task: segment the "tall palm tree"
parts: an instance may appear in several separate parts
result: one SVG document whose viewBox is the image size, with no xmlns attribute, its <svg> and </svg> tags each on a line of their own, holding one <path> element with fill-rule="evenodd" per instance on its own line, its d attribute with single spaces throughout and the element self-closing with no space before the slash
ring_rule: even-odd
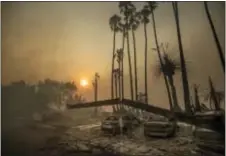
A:
<svg viewBox="0 0 226 156">
<path fill-rule="evenodd" d="M 115 84 L 115 98 L 119 98 L 120 94 L 119 96 L 118 92 L 119 94 L 118 85 L 119 87 L 118 83 L 120 82 L 120 74 L 119 76 L 120 72 L 120 70 L 118 67 L 116 70 L 115 68 L 113 72 Z M 116 104 L 116 109 L 113 105 L 113 110 L 114 112 L 120 109 L 117 107 L 117 106 Z"/>
<path fill-rule="evenodd" d="M 225 62 L 223 53 L 222 49 L 220 45 L 219 39 L 218 39 L 214 25 L 212 20 L 211 17 L 208 6 L 207 1 L 204 1 L 204 6 L 207 17 L 212 31 L 213 35 L 218 51 L 218 52 L 220 59 L 223 70 L 225 73 Z"/>
<path fill-rule="evenodd" d="M 171 93 L 174 104 L 173 107 L 173 112 L 181 112 L 181 109 L 179 105 L 178 104 L 176 89 L 174 84 L 174 80 L 173 77 L 175 73 L 176 70 L 180 70 L 180 65 L 177 61 L 173 60 L 165 53 L 164 54 L 162 60 L 163 60 L 163 64 L 161 65 L 159 64 L 158 66 L 156 75 L 159 76 L 160 76 L 162 72 L 164 76 L 165 75 L 168 79 L 169 84 L 171 88 Z"/>
<path fill-rule="evenodd" d="M 98 73 L 96 72 L 94 76 L 93 86 L 94 88 L 94 100 L 97 101 L 98 97 L 98 81 L 100 77 Z M 95 111 L 95 115 L 97 113 L 97 109 L 98 109 L 96 106 Z"/>
<path fill-rule="evenodd" d="M 152 23 L 154 35 L 155 42 L 156 46 L 156 50 L 158 54 L 159 59 L 161 67 L 163 66 L 163 64 L 160 53 L 159 45 L 157 35 L 155 20 L 155 16 L 154 11 L 157 7 L 157 2 L 150 2 L 152 1 L 148 2 L 148 5 L 151 12 L 152 18 Z M 169 84 L 168 84 L 166 75 L 163 74 L 164 80 L 166 87 L 169 100 L 170 109 L 172 110 L 172 101 L 170 93 Z"/>
<path fill-rule="evenodd" d="M 123 100 L 124 96 L 124 47 L 125 43 L 126 33 L 125 34 L 126 27 L 124 23 L 120 22 L 119 24 L 121 33 L 122 35 L 122 41 L 121 56 L 121 62 L 120 67 L 121 75 L 120 79 L 121 85 L 121 91 L 120 96 Z"/>
<path fill-rule="evenodd" d="M 181 69 L 182 81 L 183 87 L 184 101 L 185 105 L 185 109 L 187 113 L 191 114 L 192 110 L 191 112 L 190 97 L 189 86 L 188 82 L 187 71 L 185 61 L 183 49 L 181 35 L 180 29 L 179 16 L 178 6 L 177 2 L 172 2 L 172 4 L 174 15 L 176 26 L 178 42 L 180 58 Z"/>
<path fill-rule="evenodd" d="M 173 104 L 171 96 L 169 84 L 167 80 L 167 77 L 164 73 L 163 75 L 165 84 L 167 91 L 168 98 L 169 102 L 170 110 L 173 110 Z M 153 48 L 155 49 L 152 49 L 157 51 L 160 64 L 160 67 L 163 69 L 164 64 L 159 50 L 158 52 L 157 49 Z"/>
<path fill-rule="evenodd" d="M 118 80 L 119 68 L 115 69 L 114 69 L 113 73 L 114 77 L 115 89 L 115 98 L 118 98 Z"/>
<path fill-rule="evenodd" d="M 111 97 L 113 100 L 114 96 L 114 91 L 113 82 L 114 84 L 113 79 L 113 72 L 114 68 L 115 52 L 115 47 L 116 33 L 119 32 L 120 28 L 119 30 L 119 23 L 121 19 L 122 18 L 117 15 L 113 15 L 110 19 L 109 22 L 110 27 L 113 32 L 113 45 L 112 60 L 112 64 L 111 79 Z"/>
<path fill-rule="evenodd" d="M 139 14 L 135 11 L 137 10 L 134 10 L 129 18 L 129 24 L 131 27 L 133 41 L 134 57 L 134 67 L 135 83 L 135 100 L 138 100 L 138 87 L 137 72 L 137 59 L 136 44 L 136 39 L 135 32 L 138 28 L 140 23 L 138 15 L 139 17 Z"/>
<path fill-rule="evenodd" d="M 119 82 L 118 80 L 119 90 L 119 97 L 121 100 L 122 96 L 122 92 L 123 92 L 122 88 L 123 84 L 122 86 L 122 80 L 121 82 L 122 78 L 122 69 L 123 55 L 123 50 L 121 47 L 119 50 L 118 48 L 116 52 L 117 58 L 119 72 L 118 70 L 118 78 Z"/>
<path fill-rule="evenodd" d="M 147 24 L 149 23 L 149 19 L 150 11 L 148 6 L 146 4 L 143 9 L 139 12 L 139 17 L 144 26 L 144 30 L 145 44 L 144 58 L 145 60 L 144 59 L 145 73 L 144 75 L 145 79 L 145 102 L 148 103 L 148 91 L 147 76 L 147 48 L 148 46 L 147 41 L 148 43 L 147 38 L 148 40 L 147 35 Z"/>
<path fill-rule="evenodd" d="M 125 26 L 124 32 L 127 40 L 127 49 L 128 57 L 129 69 L 130 81 L 130 85 L 131 99 L 134 100 L 133 85 L 132 69 L 131 58 L 130 52 L 129 37 L 129 32 L 130 28 L 129 21 L 129 17 L 135 9 L 134 5 L 131 2 L 127 1 L 128 2 L 124 1 L 123 2 L 119 2 L 119 5 L 120 13 L 123 13 L 124 16 Z M 123 88 L 124 91 L 124 86 Z M 124 85 L 124 83 L 122 84 Z"/>
</svg>

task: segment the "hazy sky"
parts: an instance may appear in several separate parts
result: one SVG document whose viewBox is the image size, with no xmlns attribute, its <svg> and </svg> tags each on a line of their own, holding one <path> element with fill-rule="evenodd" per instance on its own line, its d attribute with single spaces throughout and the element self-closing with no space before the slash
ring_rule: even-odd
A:
<svg viewBox="0 0 226 156">
<path fill-rule="evenodd" d="M 110 75 L 112 51 L 112 45 L 113 35 L 109 27 L 109 19 L 113 14 L 118 13 L 118 3 L 114 2 L 7 2 L 1 4 L 2 34 L 2 83 L 23 79 L 30 82 L 34 82 L 41 79 L 50 78 L 60 80 L 73 80 L 78 81 L 83 77 L 91 81 L 95 72 L 99 72 L 101 77 L 100 82 L 100 98 L 107 98 L 110 94 L 110 79 Z M 208 76 L 212 77 L 216 86 L 223 90 L 224 86 L 224 77 L 208 21 L 204 10 L 204 6 L 202 2 L 180 2 L 179 6 L 181 30 L 185 55 L 187 61 L 188 67 L 190 86 L 195 83 L 200 85 L 204 90 L 208 81 Z M 158 36 L 160 42 L 169 42 L 169 52 L 173 58 L 178 58 L 178 49 L 175 24 L 171 3 L 161 3 L 155 11 Z M 163 106 L 167 106 L 167 97 L 165 93 L 165 87 L 162 79 L 153 77 L 153 67 L 157 62 L 157 53 L 151 50 L 154 46 L 152 27 L 151 22 L 148 26 L 148 58 L 149 64 L 149 95 L 150 103 L 159 103 Z M 225 49 L 224 33 L 225 25 L 225 7 L 224 2 L 209 2 L 210 11 L 223 49 Z M 137 38 L 139 81 L 139 90 L 144 91 L 143 74 L 144 70 L 143 66 L 144 62 L 144 39 L 143 26 L 141 26 L 136 33 Z M 175 76 L 176 85 L 178 92 L 180 101 L 181 101 L 182 87 L 180 73 Z M 117 35 L 117 48 L 121 47 L 121 34 Z M 143 4 L 142 2 L 136 2 L 137 9 L 141 8 Z M 128 82 L 128 76 L 125 76 L 126 86 Z M 126 56 L 125 68 L 128 69 Z M 128 88 L 126 88 L 126 95 L 128 95 Z M 130 48 L 132 51 L 132 43 Z"/>
</svg>

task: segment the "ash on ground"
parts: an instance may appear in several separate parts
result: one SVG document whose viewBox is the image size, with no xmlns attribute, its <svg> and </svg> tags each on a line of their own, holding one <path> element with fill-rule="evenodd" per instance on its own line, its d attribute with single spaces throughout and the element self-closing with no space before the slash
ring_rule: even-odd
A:
<svg viewBox="0 0 226 156">
<path fill-rule="evenodd" d="M 81 129 L 74 127 L 67 130 L 61 137 L 49 139 L 44 147 L 40 148 L 39 155 L 60 156 L 66 155 L 70 156 L 83 155 L 107 155 L 124 155 L 133 155 L 140 156 L 138 155 L 146 156 L 144 155 L 151 156 L 149 155 L 156 156 L 162 156 L 166 155 L 171 156 L 191 156 L 192 154 L 191 152 L 194 147 L 194 143 L 193 143 L 191 135 L 185 134 L 181 130 L 176 137 L 170 138 L 147 138 L 143 137 L 142 131 L 142 127 L 137 128 L 134 132 L 132 136 L 120 135 L 115 136 L 107 135 L 103 134 L 98 127 L 94 128 L 86 129 Z"/>
</svg>

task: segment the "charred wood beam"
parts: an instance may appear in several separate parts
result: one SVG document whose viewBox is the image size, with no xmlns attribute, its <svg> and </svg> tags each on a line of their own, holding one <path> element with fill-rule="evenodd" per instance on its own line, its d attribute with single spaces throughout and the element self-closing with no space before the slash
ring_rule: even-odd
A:
<svg viewBox="0 0 226 156">
<path fill-rule="evenodd" d="M 156 114 L 161 115 L 167 117 L 171 116 L 172 114 L 172 112 L 171 111 L 167 109 L 161 108 L 148 104 L 140 102 L 127 99 L 123 99 L 121 102 L 119 98 L 115 99 L 103 100 L 101 101 L 91 102 L 76 104 L 68 104 L 67 107 L 69 109 L 77 109 L 82 108 L 97 107 L 102 106 L 115 105 L 121 103 L 124 105 L 128 105 L 127 106 L 139 109 Z M 193 117 L 186 114 L 183 112 L 180 113 L 175 113 L 175 116 L 178 120 L 183 121 L 189 122 L 191 119 Z"/>
<path fill-rule="evenodd" d="M 151 105 L 141 102 L 131 100 L 127 99 L 123 99 L 122 102 L 125 105 L 135 108 L 143 110 L 149 112 L 161 115 L 166 116 L 170 115 L 170 110 L 162 108 L 161 108 Z"/>
<path fill-rule="evenodd" d="M 125 99 L 123 99 L 122 103 L 131 107 L 133 107 L 139 109 L 145 110 L 145 111 L 160 115 L 167 117 L 171 117 L 172 116 L 172 112 L 171 111 L 167 109 L 161 108 L 148 104 L 147 104 L 140 102 L 135 102 L 131 100 Z M 175 112 L 174 115 L 178 121 L 184 122 L 188 123 L 193 124 L 194 118 L 192 115 L 187 114 L 184 112 Z"/>
<path fill-rule="evenodd" d="M 97 107 L 104 106 L 115 105 L 121 103 L 124 105 L 128 105 L 127 106 L 139 109 L 149 112 L 167 117 L 167 118 L 172 117 L 172 113 L 171 111 L 167 109 L 161 108 L 155 106 L 140 102 L 127 99 L 119 100 L 121 99 L 117 98 L 115 99 L 111 99 L 93 102 L 82 103 L 78 104 L 67 104 L 67 108 L 70 109 L 77 109 L 82 108 Z M 193 115 L 188 114 L 184 112 L 174 112 L 173 116 L 175 117 L 177 121 L 184 122 L 189 124 L 198 125 L 201 123 L 203 123 L 206 121 L 203 119 L 199 120 L 200 123 L 198 123 L 196 117 Z M 215 126 L 213 126 L 209 128 L 211 129 L 215 129 L 216 130 Z M 221 125 L 223 125 L 218 123 L 222 123 L 221 122 L 217 122 L 221 128 L 222 127 Z M 214 120 L 217 121 L 221 119 L 219 119 Z"/>
<path fill-rule="evenodd" d="M 75 104 L 67 104 L 67 108 L 70 109 L 77 109 L 82 108 L 97 107 L 110 105 L 114 105 L 119 104 L 120 101 L 118 97 L 117 99 L 111 99 L 98 101 L 92 102 L 81 103 Z"/>
</svg>

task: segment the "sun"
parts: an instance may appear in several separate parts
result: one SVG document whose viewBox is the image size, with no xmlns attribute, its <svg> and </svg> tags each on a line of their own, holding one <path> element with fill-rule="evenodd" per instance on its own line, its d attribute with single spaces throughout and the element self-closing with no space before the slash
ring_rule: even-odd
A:
<svg viewBox="0 0 226 156">
<path fill-rule="evenodd" d="M 88 85 L 88 81 L 86 79 L 82 79 L 80 80 L 80 84 L 82 87 L 86 87 Z"/>
</svg>

